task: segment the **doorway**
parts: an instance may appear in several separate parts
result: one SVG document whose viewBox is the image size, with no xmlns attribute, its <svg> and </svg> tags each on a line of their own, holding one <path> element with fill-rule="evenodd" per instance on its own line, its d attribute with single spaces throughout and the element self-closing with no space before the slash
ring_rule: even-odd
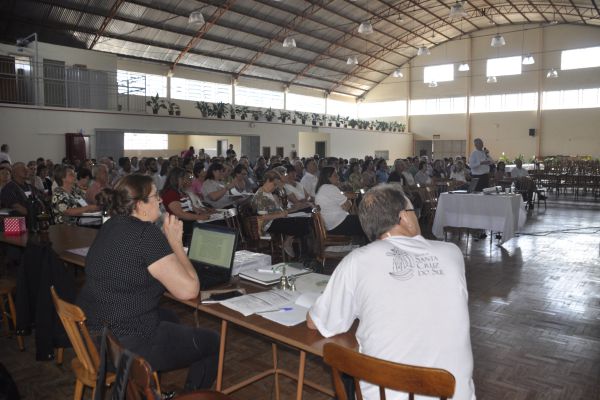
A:
<svg viewBox="0 0 600 400">
<path fill-rule="evenodd" d="M 217 156 L 224 156 L 225 153 L 228 148 L 228 140 L 217 140 Z"/>
<path fill-rule="evenodd" d="M 326 141 L 316 141 L 315 144 L 315 154 L 319 155 L 320 158 L 322 158 L 326 156 Z"/>
</svg>

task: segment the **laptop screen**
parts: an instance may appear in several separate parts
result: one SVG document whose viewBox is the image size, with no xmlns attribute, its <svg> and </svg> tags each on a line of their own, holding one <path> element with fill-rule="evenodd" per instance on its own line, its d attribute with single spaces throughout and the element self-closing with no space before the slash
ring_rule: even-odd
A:
<svg viewBox="0 0 600 400">
<path fill-rule="evenodd" d="M 188 256 L 192 262 L 206 264 L 229 270 L 234 256 L 236 241 L 236 233 L 230 229 L 208 224 L 198 224 L 194 226 L 191 242 L 189 247 Z"/>
</svg>

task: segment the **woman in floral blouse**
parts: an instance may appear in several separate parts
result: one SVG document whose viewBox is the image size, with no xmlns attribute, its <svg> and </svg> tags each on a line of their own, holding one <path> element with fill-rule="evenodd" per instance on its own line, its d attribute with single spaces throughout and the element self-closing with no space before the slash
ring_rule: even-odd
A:
<svg viewBox="0 0 600 400">
<path fill-rule="evenodd" d="M 271 170 L 264 173 L 264 184 L 257 191 L 252 199 L 252 208 L 259 216 L 260 214 L 265 222 L 263 226 L 263 231 L 272 234 L 284 234 L 283 249 L 290 257 L 295 257 L 295 253 L 292 244 L 294 237 L 301 237 L 307 235 L 310 231 L 310 225 L 311 219 L 304 217 L 288 217 L 288 212 L 295 212 L 295 207 L 284 211 L 279 198 L 273 195 L 273 191 L 277 188 L 281 186 L 281 176 L 277 171 Z"/>
<path fill-rule="evenodd" d="M 76 217 L 83 215 L 83 213 L 99 211 L 99 208 L 95 205 L 88 205 L 84 199 L 85 195 L 76 185 L 76 174 L 72 166 L 56 166 L 54 170 L 54 178 L 58 186 L 53 192 L 52 197 L 52 208 L 54 216 L 54 223 L 58 224 L 75 222 Z"/>
</svg>

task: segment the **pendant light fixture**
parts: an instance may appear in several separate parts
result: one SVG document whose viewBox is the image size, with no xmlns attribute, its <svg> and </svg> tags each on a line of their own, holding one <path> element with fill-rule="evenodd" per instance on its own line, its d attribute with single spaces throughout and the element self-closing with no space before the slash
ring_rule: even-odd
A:
<svg viewBox="0 0 600 400">
<path fill-rule="evenodd" d="M 458 71 L 463 72 L 469 71 L 470 69 L 470 67 L 468 63 L 461 63 L 460 65 L 459 63 Z"/>
<path fill-rule="evenodd" d="M 430 55 L 431 53 L 429 49 L 425 46 L 420 46 L 422 47 L 419 47 L 417 52 L 417 56 Z"/>
<path fill-rule="evenodd" d="M 450 19 L 455 18 L 466 18 L 468 15 L 465 10 L 462 2 L 457 1 L 455 4 L 450 7 L 449 16 Z"/>
<path fill-rule="evenodd" d="M 499 34 L 496 34 L 491 40 L 491 47 L 501 47 L 505 45 L 506 43 L 506 42 L 503 36 Z"/>
<path fill-rule="evenodd" d="M 356 65 L 358 64 L 358 60 L 356 55 L 351 55 L 353 56 L 349 56 L 346 63 L 349 65 Z"/>
<path fill-rule="evenodd" d="M 197 25 L 202 26 L 205 22 L 205 20 L 202 13 L 199 11 L 194 11 L 192 12 L 191 12 L 188 19 L 188 23 L 193 25 Z"/>
<path fill-rule="evenodd" d="M 393 71 L 392 76 L 395 78 L 403 78 L 404 76 L 400 69 L 397 69 Z"/>
<path fill-rule="evenodd" d="M 283 47 L 290 48 L 294 48 L 296 47 L 296 43 L 295 39 L 290 36 L 289 36 L 285 38 L 283 42 Z"/>
<path fill-rule="evenodd" d="M 491 84 L 492 83 L 497 83 L 498 81 L 497 77 L 495 76 L 490 76 L 488 77 L 487 78 L 487 83 Z"/>
<path fill-rule="evenodd" d="M 428 83 L 428 87 L 430 88 L 434 88 L 438 86 L 438 85 L 437 81 L 431 81 Z"/>
<path fill-rule="evenodd" d="M 550 79 L 554 79 L 558 78 L 558 71 L 554 68 L 553 68 L 549 70 L 546 75 L 546 78 Z"/>
<path fill-rule="evenodd" d="M 358 32 L 362 34 L 369 34 L 373 33 L 373 28 L 372 24 L 369 21 L 365 21 L 361 23 L 358 28 Z"/>
<path fill-rule="evenodd" d="M 527 54 L 529 55 L 523 57 L 522 64 L 525 65 L 531 65 L 535 63 L 534 57 L 530 54 Z"/>
</svg>

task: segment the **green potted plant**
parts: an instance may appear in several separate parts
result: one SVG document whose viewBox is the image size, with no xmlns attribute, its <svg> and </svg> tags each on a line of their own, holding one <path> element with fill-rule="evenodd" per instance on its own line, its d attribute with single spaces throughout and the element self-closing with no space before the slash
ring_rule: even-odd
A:
<svg viewBox="0 0 600 400">
<path fill-rule="evenodd" d="M 228 116 L 229 111 L 226 106 L 224 102 L 213 103 L 211 111 L 209 115 L 214 116 L 215 116 L 220 119 Z"/>
<path fill-rule="evenodd" d="M 319 114 L 317 113 L 313 113 L 311 114 L 312 120 L 312 125 L 315 126 L 316 126 L 318 122 L 319 122 L 321 118 Z"/>
<path fill-rule="evenodd" d="M 236 108 L 236 112 L 240 117 L 241 120 L 245 120 L 248 117 L 249 109 L 247 106 L 241 106 Z"/>
<path fill-rule="evenodd" d="M 263 114 L 261 110 L 256 110 L 252 111 L 252 116 L 255 121 L 258 121 L 262 115 Z"/>
<path fill-rule="evenodd" d="M 179 110 L 179 108 L 178 104 L 175 103 L 170 101 L 166 101 L 167 107 L 166 106 L 169 115 L 174 115 L 176 110 Z"/>
<path fill-rule="evenodd" d="M 271 107 L 269 107 L 264 113 L 265 119 L 269 122 L 271 122 L 276 115 L 274 111 L 273 111 Z"/>
<path fill-rule="evenodd" d="M 286 120 L 290 118 L 291 116 L 290 112 L 282 110 L 282 111 L 279 112 L 279 119 L 283 122 L 281 123 L 286 123 Z"/>
<path fill-rule="evenodd" d="M 290 116 L 292 124 L 296 124 L 297 120 L 297 115 L 296 111 L 292 111 Z"/>
<path fill-rule="evenodd" d="M 335 117 L 327 115 L 326 117 L 327 121 L 327 125 L 330 127 L 332 127 L 334 120 L 335 122 Z"/>
<path fill-rule="evenodd" d="M 196 108 L 200 110 L 202 117 L 206 118 L 207 117 L 208 117 L 211 111 L 210 103 L 202 101 L 197 101 L 195 107 Z"/>
<path fill-rule="evenodd" d="M 296 113 L 296 114 L 300 119 L 303 125 L 305 125 L 307 120 L 309 116 L 308 113 L 298 112 L 300 113 Z"/>
<path fill-rule="evenodd" d="M 359 122 L 355 119 L 350 119 L 348 122 L 348 126 L 349 124 L 351 128 L 354 129 L 357 127 L 358 123 Z"/>
<path fill-rule="evenodd" d="M 342 119 L 339 114 L 335 117 L 335 123 L 336 127 L 340 127 L 342 123 Z"/>
<path fill-rule="evenodd" d="M 342 125 L 343 123 L 344 128 L 347 128 L 348 126 L 348 122 L 350 118 L 348 116 L 341 118 Z"/>
<path fill-rule="evenodd" d="M 159 95 L 157 92 L 156 96 L 151 96 L 149 100 L 146 101 L 146 105 L 152 109 L 153 114 L 158 114 L 160 108 L 164 108 L 165 109 L 167 108 L 163 101 L 160 100 Z"/>
<path fill-rule="evenodd" d="M 406 125 L 402 123 L 400 123 L 399 126 L 399 130 L 400 132 L 404 132 L 406 128 Z"/>
<path fill-rule="evenodd" d="M 231 119 L 235 119 L 236 117 L 237 111 L 235 106 L 231 104 L 229 106 L 229 115 Z"/>
</svg>

